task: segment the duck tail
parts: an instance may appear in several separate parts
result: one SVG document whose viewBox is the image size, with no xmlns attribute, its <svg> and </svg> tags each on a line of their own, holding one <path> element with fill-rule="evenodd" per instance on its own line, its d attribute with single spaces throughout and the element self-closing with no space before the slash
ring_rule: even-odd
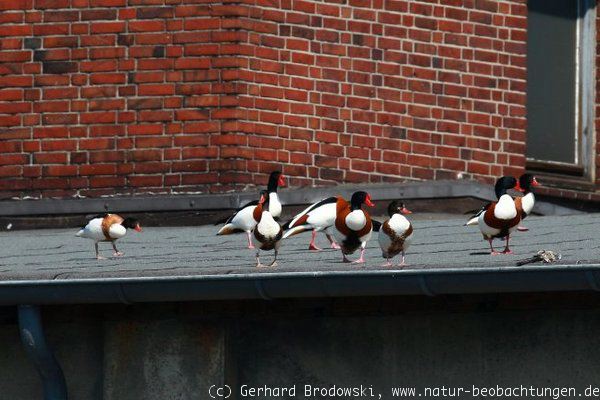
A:
<svg viewBox="0 0 600 400">
<path fill-rule="evenodd" d="M 236 233 L 243 232 L 243 230 L 235 227 L 234 226 L 233 224 L 229 223 L 222 227 L 217 233 L 217 235 L 227 235 Z"/>
<path fill-rule="evenodd" d="M 372 219 L 373 231 L 378 232 L 380 231 L 382 224 L 382 223 L 376 220 Z"/>
<path fill-rule="evenodd" d="M 465 226 L 470 226 L 477 225 L 478 223 L 478 216 L 474 216 L 476 217 L 473 217 L 468 221 L 463 225 Z"/>
<path fill-rule="evenodd" d="M 295 235 L 303 232 L 313 230 L 314 228 L 310 225 L 301 225 L 292 228 L 286 231 L 282 238 L 284 239 Z"/>
</svg>

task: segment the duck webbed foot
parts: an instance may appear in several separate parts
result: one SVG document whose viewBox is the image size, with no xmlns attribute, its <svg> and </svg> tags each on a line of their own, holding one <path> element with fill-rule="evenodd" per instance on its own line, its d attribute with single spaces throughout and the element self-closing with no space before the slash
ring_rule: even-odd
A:
<svg viewBox="0 0 600 400">
<path fill-rule="evenodd" d="M 386 262 L 380 266 L 384 267 L 393 267 L 393 265 L 389 258 L 386 258 Z"/>
<path fill-rule="evenodd" d="M 361 249 L 360 258 L 354 261 L 351 262 L 354 264 L 366 263 L 365 262 L 364 255 L 365 249 L 363 248 Z"/>
</svg>

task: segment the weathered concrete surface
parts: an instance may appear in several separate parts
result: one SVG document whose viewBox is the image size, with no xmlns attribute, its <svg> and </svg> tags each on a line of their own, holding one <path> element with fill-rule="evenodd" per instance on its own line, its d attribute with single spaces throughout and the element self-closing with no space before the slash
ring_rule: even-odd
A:
<svg viewBox="0 0 600 400">
<path fill-rule="evenodd" d="M 127 277 L 213 275 L 244 273 L 266 274 L 272 272 L 378 270 L 383 262 L 375 233 L 368 244 L 365 266 L 342 264 L 340 252 L 329 249 L 321 252 L 306 251 L 310 233 L 298 235 L 284 241 L 281 248 L 279 268 L 257 270 L 254 266 L 254 253 L 246 248 L 246 235 L 215 236 L 218 226 L 200 226 L 202 227 L 148 228 L 142 233 L 131 232 L 117 244 L 126 256 L 101 261 L 95 260 L 92 241 L 75 237 L 75 230 L 49 230 L 0 232 L 0 280 L 63 279 L 105 277 Z M 593 263 L 600 261 L 597 227 L 600 222 L 600 214 L 542 217 L 531 216 L 525 222 L 531 231 L 525 233 L 517 232 L 511 241 L 515 255 L 490 256 L 487 242 L 483 241 L 477 227 L 464 227 L 465 217 L 443 218 L 413 214 L 415 241 L 407 256 L 408 268 L 418 269 L 460 267 L 514 266 L 517 260 L 530 256 L 542 248 L 559 251 L 563 255 L 562 264 Z M 101 252 L 108 257 L 113 253 L 109 244 L 101 242 Z M 327 243 L 322 235 L 318 240 L 324 247 Z M 497 248 L 502 249 L 503 243 L 497 240 Z M 265 262 L 272 258 L 271 253 L 265 256 Z"/>
<path fill-rule="evenodd" d="M 387 399 L 391 398 L 390 389 L 394 386 L 415 387 L 422 390 L 426 387 L 510 386 L 523 385 L 527 386 L 576 387 L 582 391 L 590 384 L 598 385 L 597 370 L 600 366 L 598 340 L 592 333 L 600 327 L 600 317 L 597 311 L 539 311 L 535 313 L 519 311 L 486 313 L 411 315 L 387 317 L 261 321 L 248 326 L 243 330 L 248 333 L 240 337 L 239 381 L 254 385 L 283 386 L 297 385 L 300 389 L 305 384 L 321 387 L 371 385 Z"/>
<path fill-rule="evenodd" d="M 72 399 L 98 399 L 97 395 L 102 386 L 102 325 L 97 321 L 80 321 L 75 322 L 53 323 L 45 325 L 47 340 L 53 348 L 56 356 L 62 366 L 68 382 L 68 389 Z M 7 399 L 26 400 L 41 399 L 41 386 L 38 374 L 27 357 L 20 342 L 18 325 L 4 325 L 0 326 L 0 339 L 3 343 L 0 347 L 0 368 L 3 372 L 0 376 L 0 398 Z"/>
<path fill-rule="evenodd" d="M 222 385 L 224 377 L 225 341 L 225 330 L 221 324 L 205 324 L 174 319 L 145 321 L 119 321 L 107 323 L 105 329 L 103 377 L 103 400 L 140 399 L 174 400 L 199 398 L 197 393 L 207 393 L 210 385 L 215 384 Z"/>
<path fill-rule="evenodd" d="M 298 385 L 297 399 L 304 399 L 301 390 L 304 384 L 323 387 L 368 385 L 383 394 L 382 399 L 391 399 L 390 391 L 393 386 L 423 388 L 439 386 L 508 386 L 573 387 L 583 390 L 590 385 L 600 386 L 597 373 L 600 366 L 600 347 L 597 333 L 600 329 L 600 300 L 589 294 L 588 304 L 569 303 L 569 295 L 514 295 L 428 298 L 392 297 L 361 299 L 231 302 L 170 305 L 104 306 L 100 313 L 95 306 L 80 307 L 77 313 L 69 315 L 74 306 L 44 308 L 48 338 L 64 368 L 71 400 L 193 400 L 210 398 L 206 390 L 212 385 L 230 384 L 236 392 L 243 383 L 254 387 Z M 0 398 L 15 400 L 39 400 L 41 391 L 38 377 L 21 351 L 16 324 L 0 324 L 0 368 Z"/>
</svg>

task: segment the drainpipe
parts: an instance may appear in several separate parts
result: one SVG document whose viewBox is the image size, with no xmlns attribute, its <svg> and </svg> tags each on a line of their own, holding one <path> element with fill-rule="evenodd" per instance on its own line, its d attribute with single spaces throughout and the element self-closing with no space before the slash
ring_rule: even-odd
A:
<svg viewBox="0 0 600 400">
<path fill-rule="evenodd" d="M 59 364 L 48 345 L 44 334 L 39 306 L 31 305 L 18 305 L 18 317 L 20 334 L 23 345 L 30 359 L 33 363 L 41 378 L 43 387 L 43 400 L 68 400 L 66 384 L 63 372 Z"/>
</svg>

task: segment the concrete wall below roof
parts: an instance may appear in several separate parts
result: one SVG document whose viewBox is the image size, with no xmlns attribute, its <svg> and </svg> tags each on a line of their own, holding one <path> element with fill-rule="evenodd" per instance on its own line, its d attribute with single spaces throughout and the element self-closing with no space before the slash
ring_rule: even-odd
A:
<svg viewBox="0 0 600 400">
<path fill-rule="evenodd" d="M 209 386 L 227 383 L 238 389 L 243 384 L 254 386 L 297 386 L 296 398 L 303 399 L 303 384 L 323 387 L 364 385 L 372 387 L 389 400 L 392 386 L 415 387 L 419 390 L 437 386 L 489 387 L 515 385 L 584 388 L 596 384 L 600 358 L 597 333 L 600 329 L 600 315 L 597 304 L 568 304 L 558 296 L 537 295 L 527 299 L 514 294 L 499 302 L 496 297 L 480 296 L 473 303 L 458 297 L 427 299 L 414 297 L 349 300 L 339 299 L 275 302 L 234 302 L 169 305 L 62 307 L 43 309 L 48 339 L 64 369 L 71 400 L 183 400 L 208 399 Z M 29 400 L 42 398 L 40 380 L 21 347 L 16 324 L 10 319 L 0 326 L 0 368 L 0 399 Z"/>
</svg>

